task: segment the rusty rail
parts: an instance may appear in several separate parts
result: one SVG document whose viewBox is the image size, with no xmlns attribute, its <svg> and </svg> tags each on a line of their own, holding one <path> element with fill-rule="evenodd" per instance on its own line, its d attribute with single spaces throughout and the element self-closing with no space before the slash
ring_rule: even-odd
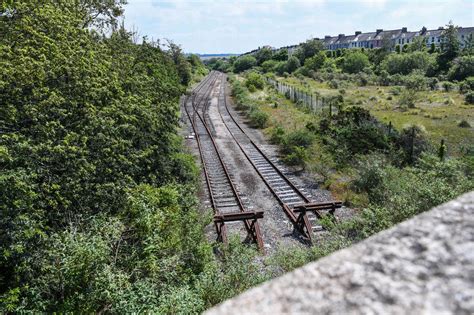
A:
<svg viewBox="0 0 474 315">
<path fill-rule="evenodd" d="M 259 225 L 258 220 L 263 217 L 263 212 L 247 211 L 231 178 L 214 139 L 205 120 L 199 112 L 199 105 L 203 105 L 203 99 L 206 103 L 217 79 L 216 72 L 213 72 L 203 81 L 204 83 L 196 88 L 197 92 L 193 94 L 191 101 L 193 112 L 192 119 L 187 106 L 188 102 L 187 96 L 184 102 L 184 108 L 193 128 L 198 146 L 207 184 L 212 206 L 215 216 L 214 221 L 219 241 L 227 242 L 225 222 L 236 221 L 243 221 L 249 237 L 256 243 L 262 252 L 264 248 Z M 210 140 L 219 164 L 224 172 L 225 178 L 240 211 L 237 216 L 233 213 L 222 213 L 219 208 L 212 184 L 210 173 L 206 165 L 208 162 L 204 156 L 204 149 L 200 137 L 201 137 L 198 129 L 196 119 L 199 119 L 206 133 Z M 198 101 L 196 101 L 196 96 L 207 84 L 207 88 Z M 202 107 L 203 113 L 207 108 L 205 103 Z"/>
<path fill-rule="evenodd" d="M 307 213 L 314 213 L 318 220 L 322 218 L 321 210 L 330 210 L 328 213 L 334 217 L 334 210 L 341 207 L 341 202 L 317 203 L 313 202 L 294 185 L 291 181 L 271 160 L 248 135 L 233 116 L 228 107 L 224 82 L 223 87 L 223 101 L 225 110 L 233 123 L 251 146 L 251 150 L 256 150 L 266 162 L 271 169 L 266 171 L 265 175 L 255 161 L 243 146 L 241 142 L 237 139 L 237 135 L 230 129 L 232 129 L 224 118 L 218 105 L 219 114 L 227 129 L 242 152 L 280 204 L 296 230 L 297 230 L 305 241 L 312 244 L 312 227 L 307 215 Z M 293 191 L 297 195 L 301 198 L 302 203 L 290 205 L 282 198 L 282 194 L 275 190 L 275 185 L 268 180 L 268 173 L 274 171 Z M 222 76 L 225 80 L 225 75 Z"/>
</svg>

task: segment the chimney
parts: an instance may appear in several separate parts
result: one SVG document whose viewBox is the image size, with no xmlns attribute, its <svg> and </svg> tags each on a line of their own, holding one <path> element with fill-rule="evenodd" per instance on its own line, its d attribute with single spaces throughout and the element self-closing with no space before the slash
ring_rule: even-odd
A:
<svg viewBox="0 0 474 315">
<path fill-rule="evenodd" d="M 361 31 L 356 31 L 355 34 L 355 36 L 357 36 L 361 34 Z"/>
<path fill-rule="evenodd" d="M 338 39 L 340 39 L 346 35 L 344 34 L 339 34 L 338 37 Z"/>
<path fill-rule="evenodd" d="M 407 27 L 403 27 L 402 29 L 402 33 L 407 33 Z"/>
<path fill-rule="evenodd" d="M 325 39 L 328 39 L 332 37 L 329 35 L 325 35 Z"/>
<path fill-rule="evenodd" d="M 383 31 L 383 29 L 377 29 L 376 31 L 376 35 L 377 35 Z"/>
<path fill-rule="evenodd" d="M 438 26 L 438 30 L 444 30 L 444 27 L 440 26 L 439 28 Z"/>
<path fill-rule="evenodd" d="M 420 35 L 424 35 L 426 33 L 427 29 L 424 25 L 421 30 Z"/>
</svg>

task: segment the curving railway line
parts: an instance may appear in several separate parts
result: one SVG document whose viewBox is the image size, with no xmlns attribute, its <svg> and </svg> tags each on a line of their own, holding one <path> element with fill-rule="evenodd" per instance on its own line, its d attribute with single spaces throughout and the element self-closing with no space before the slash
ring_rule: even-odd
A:
<svg viewBox="0 0 474 315">
<path fill-rule="evenodd" d="M 330 214 L 334 214 L 335 209 L 341 207 L 341 203 L 333 201 L 324 203 L 315 203 L 306 191 L 295 184 L 290 179 L 278 166 L 278 162 L 268 157 L 265 153 L 249 136 L 233 115 L 227 104 L 226 87 L 226 75 L 213 71 L 194 89 L 190 97 L 185 98 L 184 107 L 195 134 L 200 154 L 210 198 L 211 204 L 215 214 L 214 220 L 219 240 L 226 242 L 226 230 L 225 223 L 232 221 L 243 221 L 249 236 L 263 251 L 263 244 L 258 219 L 263 218 L 263 211 L 249 211 L 238 192 L 217 145 L 213 137 L 214 127 L 209 116 L 210 96 L 213 89 L 219 83 L 217 110 L 222 121 L 232 138 L 281 206 L 287 216 L 302 239 L 311 244 L 316 221 L 322 217 L 322 212 L 327 210 Z"/>
</svg>

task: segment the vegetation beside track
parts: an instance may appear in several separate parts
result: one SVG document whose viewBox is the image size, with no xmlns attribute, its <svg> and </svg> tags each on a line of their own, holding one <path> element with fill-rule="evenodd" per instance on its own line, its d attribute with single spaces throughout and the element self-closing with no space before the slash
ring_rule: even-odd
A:
<svg viewBox="0 0 474 315">
<path fill-rule="evenodd" d="M 295 60 L 262 50 L 257 52 L 254 63 L 249 55 L 236 69 L 232 63 L 240 60 L 235 58 L 223 61 L 209 61 L 210 68 L 236 72 L 230 79 L 237 108 L 243 110 L 249 119 L 251 112 L 261 112 L 267 117 L 263 129 L 271 141 L 280 146 L 283 161 L 299 170 L 305 170 L 323 186 L 328 188 L 336 199 L 357 210 L 355 217 L 335 225 L 329 221 L 323 223 L 331 233 L 311 249 L 282 249 L 267 261 L 278 270 L 287 271 L 358 241 L 451 199 L 474 188 L 474 131 L 472 127 L 473 108 L 470 96 L 473 92 L 472 42 L 462 50 L 454 42 L 455 27 L 449 24 L 446 33 L 447 43 L 438 52 L 414 45 L 403 51 L 371 50 L 327 52 L 310 40 L 305 45 L 314 47 L 312 55 L 307 56 L 303 48 L 294 55 L 301 65 L 294 70 Z M 282 95 L 268 84 L 258 88 L 254 83 L 258 78 L 273 78 L 304 91 L 313 93 L 333 102 L 335 110 L 330 115 L 328 110 L 314 112 L 302 103 L 290 101 L 288 95 Z M 407 63 L 412 65 L 405 69 Z"/>
</svg>

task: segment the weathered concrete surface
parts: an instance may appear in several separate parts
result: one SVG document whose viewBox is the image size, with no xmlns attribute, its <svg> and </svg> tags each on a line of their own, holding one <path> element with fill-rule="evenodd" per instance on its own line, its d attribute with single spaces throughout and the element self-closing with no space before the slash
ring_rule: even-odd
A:
<svg viewBox="0 0 474 315">
<path fill-rule="evenodd" d="M 296 314 L 300 313 L 377 314 L 474 314 L 474 192 L 470 192 L 454 200 L 380 233 L 350 248 L 342 250 L 251 290 L 210 310 L 206 314 Z"/>
</svg>

